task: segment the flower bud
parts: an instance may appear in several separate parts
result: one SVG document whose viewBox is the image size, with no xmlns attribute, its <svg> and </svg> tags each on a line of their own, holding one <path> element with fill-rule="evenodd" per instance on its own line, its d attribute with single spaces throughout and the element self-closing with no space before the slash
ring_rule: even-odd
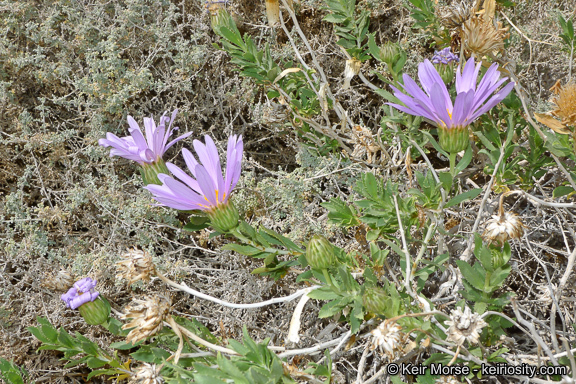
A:
<svg viewBox="0 0 576 384">
<path fill-rule="evenodd" d="M 468 127 L 460 127 L 448 128 L 440 126 L 438 129 L 438 133 L 440 145 L 446 152 L 451 153 L 457 153 L 467 149 L 469 145 L 469 136 Z"/>
<path fill-rule="evenodd" d="M 206 0 L 205 7 L 209 14 L 210 15 L 211 23 L 213 30 L 219 26 L 223 24 L 224 20 L 225 19 L 229 18 L 229 15 L 225 8 L 227 4 L 227 0 Z"/>
<path fill-rule="evenodd" d="M 431 60 L 441 77 L 443 81 L 447 84 L 451 83 L 454 77 L 454 63 L 458 62 L 459 60 L 458 56 L 457 56 L 451 52 L 449 46 L 439 51 L 435 51 L 435 53 Z"/>
<path fill-rule="evenodd" d="M 401 47 L 396 43 L 388 41 L 384 45 L 380 47 L 380 59 L 384 62 L 388 64 L 388 66 L 392 66 L 396 58 L 400 53 Z"/>
<path fill-rule="evenodd" d="M 376 287 L 367 287 L 362 297 L 364 307 L 367 312 L 373 313 L 378 315 L 383 313 L 386 309 L 386 307 L 388 296 L 386 292 L 382 288 Z"/>
<path fill-rule="evenodd" d="M 145 185 L 151 184 L 162 185 L 162 182 L 158 179 L 158 174 L 162 173 L 163 174 L 169 174 L 169 171 L 165 164 L 163 160 L 159 158 L 158 160 L 152 163 L 144 163 L 141 168 L 141 174 L 143 181 Z"/>
<path fill-rule="evenodd" d="M 98 298 L 94 301 L 88 302 L 82 305 L 78 308 L 81 315 L 83 317 L 87 324 L 94 325 L 98 325 L 103 323 L 108 320 L 110 313 L 110 307 L 100 298 Z"/>
<path fill-rule="evenodd" d="M 233 203 L 229 200 L 226 204 L 220 204 L 211 210 L 207 212 L 213 227 L 220 232 L 224 233 L 229 231 L 237 227 L 239 219 L 239 214 Z"/>
<path fill-rule="evenodd" d="M 310 241 L 306 250 L 306 259 L 308 263 L 312 268 L 320 270 L 329 268 L 336 262 L 336 258 L 334 252 L 332 244 L 324 237 L 319 235 L 314 235 Z"/>
<path fill-rule="evenodd" d="M 91 325 L 96 325 L 101 324 L 107 320 L 110 313 L 110 306 L 99 297 L 99 292 L 95 291 L 96 281 L 88 277 L 75 282 L 73 287 L 69 289 L 67 293 L 62 295 L 61 298 L 66 304 L 66 306 L 72 309 L 79 309 L 80 313 L 87 323 Z"/>
</svg>

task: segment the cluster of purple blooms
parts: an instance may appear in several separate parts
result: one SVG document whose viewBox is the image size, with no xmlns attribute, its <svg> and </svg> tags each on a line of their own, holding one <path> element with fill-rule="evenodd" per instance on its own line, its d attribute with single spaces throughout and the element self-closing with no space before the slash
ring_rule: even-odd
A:
<svg viewBox="0 0 576 384">
<path fill-rule="evenodd" d="M 459 62 L 459 60 L 458 56 L 451 52 L 450 48 L 448 47 L 447 47 L 439 51 L 435 51 L 435 53 L 431 60 L 432 64 L 448 64 L 454 62 Z"/>
<path fill-rule="evenodd" d="M 93 301 L 98 298 L 99 294 L 95 289 L 97 281 L 90 278 L 86 277 L 74 283 L 73 287 L 69 289 L 67 293 L 62 295 L 61 299 L 65 302 L 66 306 L 72 309 L 76 309 L 85 304 Z"/>
<path fill-rule="evenodd" d="M 210 136 L 205 136 L 206 145 L 195 139 L 193 145 L 200 161 L 200 163 L 188 149 L 182 149 L 183 157 L 192 177 L 172 163 L 167 163 L 166 167 L 179 181 L 170 175 L 162 173 L 157 175 L 162 185 L 149 184 L 145 187 L 161 205 L 180 210 L 196 210 L 211 211 L 219 206 L 227 204 L 231 192 L 238 182 L 241 171 L 241 163 L 243 152 L 243 144 L 242 137 L 234 135 L 228 139 L 226 170 L 225 178 L 222 174 L 219 154 L 214 142 Z M 146 141 L 139 127 L 132 117 L 128 116 L 131 137 L 119 138 L 109 132 L 106 139 L 99 140 L 99 144 L 106 147 L 111 146 L 110 156 L 119 156 L 136 161 L 144 167 L 162 160 L 163 155 L 174 143 L 189 136 L 191 132 L 181 136 L 166 145 L 168 138 L 176 128 L 172 129 L 171 125 L 178 110 L 174 110 L 171 119 L 163 115 L 160 120 L 160 124 L 156 126 L 152 118 L 145 118 L 144 123 L 146 130 Z M 165 129 L 167 121 L 171 121 L 169 128 Z"/>
</svg>

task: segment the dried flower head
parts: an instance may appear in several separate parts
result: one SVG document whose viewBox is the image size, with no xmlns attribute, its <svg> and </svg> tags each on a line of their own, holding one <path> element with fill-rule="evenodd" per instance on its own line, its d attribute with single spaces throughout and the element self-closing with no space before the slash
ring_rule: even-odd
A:
<svg viewBox="0 0 576 384">
<path fill-rule="evenodd" d="M 56 275 L 51 275 L 46 278 L 42 281 L 42 285 L 47 288 L 52 290 L 63 291 L 67 291 L 73 286 L 74 280 L 70 273 L 64 270 L 60 270 Z"/>
<path fill-rule="evenodd" d="M 154 335 L 161 330 L 163 326 L 163 322 L 168 315 L 170 310 L 170 300 L 166 297 L 162 295 L 152 297 L 148 297 L 144 300 L 133 299 L 136 304 L 129 306 L 125 309 L 125 313 L 121 317 L 121 319 L 133 319 L 128 323 L 121 328 L 126 329 L 134 328 L 127 336 L 127 342 L 136 343 L 149 337 Z"/>
<path fill-rule="evenodd" d="M 274 26 L 278 25 L 280 23 L 279 8 L 279 0 L 266 0 L 265 3 L 266 9 L 266 13 L 269 25 L 273 27 Z"/>
<path fill-rule="evenodd" d="M 371 331 L 373 338 L 370 347 L 372 350 L 377 348 L 391 360 L 393 360 L 397 352 L 401 351 L 401 342 L 403 335 L 401 331 L 402 329 L 398 324 L 393 322 L 383 321 L 378 327 Z"/>
<path fill-rule="evenodd" d="M 127 279 L 130 285 L 139 280 L 149 281 L 151 276 L 155 275 L 155 266 L 151 257 L 147 252 L 136 249 L 130 249 L 120 257 L 123 259 L 115 264 L 120 273 L 115 276 L 119 279 Z"/>
<path fill-rule="evenodd" d="M 570 82 L 561 87 L 559 80 L 551 90 L 555 93 L 556 97 L 552 100 L 556 107 L 551 113 L 560 119 L 562 124 L 569 126 L 576 127 L 576 82 Z"/>
<path fill-rule="evenodd" d="M 159 374 L 160 370 L 153 364 L 143 363 L 135 372 L 130 379 L 129 384 L 160 384 L 164 382 L 163 378 Z"/>
<path fill-rule="evenodd" d="M 464 313 L 460 307 L 452 311 L 450 316 L 450 320 L 446 321 L 446 325 L 449 325 L 447 341 L 454 341 L 457 345 L 462 345 L 466 340 L 471 344 L 477 344 L 479 341 L 480 332 L 487 324 L 485 321 L 479 318 L 480 315 L 476 313 L 472 313 L 469 307 L 465 308 Z"/>
<path fill-rule="evenodd" d="M 507 33 L 507 28 L 502 28 L 499 23 L 498 28 L 494 26 L 492 20 L 487 20 L 483 17 L 479 16 L 474 16 L 467 20 L 462 27 L 462 42 L 465 49 L 480 56 L 497 51 L 500 51 L 504 49 L 504 43 L 503 41 Z"/>
<path fill-rule="evenodd" d="M 351 59 L 346 61 L 344 76 L 345 77 L 343 87 L 343 89 L 346 89 L 350 87 L 350 82 L 353 77 L 357 75 L 360 71 L 362 62 L 361 61 L 354 58 Z"/>
<path fill-rule="evenodd" d="M 461 27 L 471 16 L 473 12 L 469 7 L 464 4 L 452 4 L 454 5 L 439 7 L 438 10 L 438 16 L 441 24 L 445 27 L 449 29 L 456 29 Z"/>
<path fill-rule="evenodd" d="M 502 244 L 509 239 L 513 239 L 520 238 L 524 232 L 523 230 L 524 226 L 519 216 L 514 213 L 507 212 L 499 215 L 493 215 L 491 219 L 487 221 L 485 229 L 482 236 L 485 240 L 494 243 Z"/>
</svg>

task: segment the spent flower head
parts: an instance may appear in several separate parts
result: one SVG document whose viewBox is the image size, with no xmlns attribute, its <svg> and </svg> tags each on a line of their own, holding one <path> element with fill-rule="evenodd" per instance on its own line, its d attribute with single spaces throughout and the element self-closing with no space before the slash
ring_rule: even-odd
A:
<svg viewBox="0 0 576 384">
<path fill-rule="evenodd" d="M 445 323 L 450 326 L 447 332 L 447 340 L 455 343 L 458 345 L 462 345 L 466 340 L 471 344 L 477 344 L 479 341 L 480 331 L 488 324 L 476 313 L 472 313 L 469 307 L 465 308 L 464 313 L 460 307 L 452 311 L 450 316 L 450 320 Z"/>
<path fill-rule="evenodd" d="M 61 270 L 55 275 L 51 274 L 41 282 L 43 286 L 53 290 L 62 291 L 67 291 L 70 289 L 74 282 L 73 278 L 71 274 L 65 270 Z"/>
<path fill-rule="evenodd" d="M 122 329 L 128 329 L 133 328 L 127 336 L 127 341 L 134 344 L 149 337 L 154 335 L 163 328 L 163 323 L 170 311 L 170 300 L 165 296 L 159 295 L 153 297 L 149 296 L 144 300 L 134 299 L 134 304 L 127 307 L 124 314 L 119 317 L 122 319 L 133 319 L 128 323 L 123 325 Z"/>
<path fill-rule="evenodd" d="M 369 348 L 374 349 L 378 348 L 382 354 L 384 354 L 391 360 L 393 360 L 395 356 L 401 349 L 401 342 L 403 335 L 401 331 L 402 329 L 396 322 L 383 321 L 378 327 L 371 331 L 373 337 Z"/>
<path fill-rule="evenodd" d="M 498 69 L 498 63 L 493 63 L 477 85 L 477 80 L 480 69 L 481 63 L 476 64 L 473 56 L 466 63 L 463 69 L 459 66 L 457 71 L 455 84 L 457 95 L 453 104 L 446 86 L 440 75 L 429 59 L 420 64 L 418 74 L 423 91 L 409 75 L 403 74 L 404 85 L 401 85 L 407 94 L 392 86 L 395 95 L 404 105 L 389 103 L 388 104 L 403 112 L 416 116 L 421 116 L 435 123 L 439 129 L 440 144 L 445 151 L 452 153 L 456 153 L 468 148 L 468 126 L 483 114 L 487 112 L 504 99 L 513 88 L 514 83 L 510 82 L 499 91 L 496 91 L 508 78 L 501 78 Z"/>
<path fill-rule="evenodd" d="M 159 373 L 161 368 L 157 368 L 155 364 L 142 363 L 130 378 L 129 384 L 161 384 L 165 381 Z"/>
<path fill-rule="evenodd" d="M 482 236 L 485 240 L 502 245 L 509 239 L 516 239 L 521 237 L 524 232 L 524 226 L 520 218 L 517 214 L 511 212 L 508 212 L 497 215 L 493 215 L 491 219 L 487 221 L 485 229 Z"/>
<path fill-rule="evenodd" d="M 121 255 L 122 260 L 116 263 L 117 268 L 120 272 L 115 277 L 119 279 L 127 279 L 130 285 L 139 280 L 149 281 L 151 276 L 155 275 L 155 266 L 151 257 L 147 252 L 136 249 L 129 249 L 127 252 Z"/>
<path fill-rule="evenodd" d="M 506 38 L 508 29 L 502 28 L 500 24 L 496 27 L 490 18 L 487 19 L 481 16 L 474 16 L 465 21 L 463 25 L 461 34 L 462 38 L 462 44 L 465 50 L 478 55 L 484 55 L 504 50 L 504 39 Z"/>
</svg>

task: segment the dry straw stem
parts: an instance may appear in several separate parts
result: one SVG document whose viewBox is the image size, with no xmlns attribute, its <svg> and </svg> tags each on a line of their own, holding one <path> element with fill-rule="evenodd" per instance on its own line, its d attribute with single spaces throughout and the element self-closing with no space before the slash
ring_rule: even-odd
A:
<svg viewBox="0 0 576 384">
<path fill-rule="evenodd" d="M 321 287 L 319 286 L 315 286 L 300 290 L 289 296 L 271 299 L 263 302 L 247 304 L 241 304 L 231 303 L 202 293 L 191 288 L 184 284 L 178 284 L 164 276 L 161 273 L 157 272 L 157 276 L 164 282 L 170 286 L 182 291 L 203 299 L 219 304 L 226 307 L 238 309 L 244 309 L 259 308 L 274 304 L 286 302 L 293 300 L 309 292 L 309 291 Z"/>
</svg>

